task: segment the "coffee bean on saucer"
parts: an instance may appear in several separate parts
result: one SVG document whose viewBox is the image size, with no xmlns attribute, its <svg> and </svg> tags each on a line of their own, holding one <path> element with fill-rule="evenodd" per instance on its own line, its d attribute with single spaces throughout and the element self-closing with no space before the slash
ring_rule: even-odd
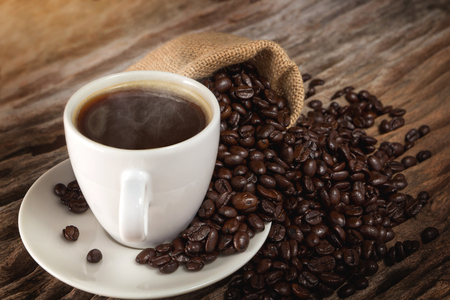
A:
<svg viewBox="0 0 450 300">
<path fill-rule="evenodd" d="M 179 265 L 179 263 L 175 260 L 171 260 L 171 261 L 159 267 L 159 271 L 164 274 L 169 274 L 174 272 L 178 269 Z"/>
<path fill-rule="evenodd" d="M 157 253 L 155 249 L 153 248 L 147 248 L 143 250 L 136 256 L 136 257 L 135 261 L 140 264 L 147 264 L 149 261 L 149 259 L 157 256 Z"/>
<path fill-rule="evenodd" d="M 73 199 L 69 201 L 68 207 L 69 211 L 73 212 L 71 213 L 79 214 L 85 212 L 89 207 L 86 201 L 82 198 L 76 198 L 78 199 Z"/>
<path fill-rule="evenodd" d="M 426 244 L 436 239 L 440 234 L 438 229 L 433 227 L 426 227 L 421 234 L 422 240 L 423 243 Z"/>
<path fill-rule="evenodd" d="M 73 181 L 69 183 L 68 182 L 67 189 L 75 191 L 79 191 L 80 189 L 79 185 L 78 184 L 77 180 L 75 180 Z"/>
<path fill-rule="evenodd" d="M 64 196 L 67 192 L 67 188 L 63 183 L 59 183 L 54 186 L 54 192 L 57 196 L 61 197 Z"/>
<path fill-rule="evenodd" d="M 89 251 L 86 257 L 87 261 L 91 263 L 97 263 L 101 261 L 102 259 L 102 254 L 100 250 L 96 249 L 93 249 Z"/>
<path fill-rule="evenodd" d="M 66 228 L 62 230 L 63 235 L 66 240 L 71 241 L 76 241 L 79 237 L 79 229 L 76 227 L 72 225 L 68 226 L 66 226 Z"/>
</svg>

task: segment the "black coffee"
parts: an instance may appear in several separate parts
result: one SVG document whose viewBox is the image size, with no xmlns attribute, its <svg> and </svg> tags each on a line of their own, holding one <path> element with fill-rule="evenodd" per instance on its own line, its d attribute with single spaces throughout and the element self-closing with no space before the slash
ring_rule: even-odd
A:
<svg viewBox="0 0 450 300">
<path fill-rule="evenodd" d="M 129 149 L 149 149 L 169 146 L 184 141 L 195 135 L 205 128 L 207 124 L 207 118 L 202 107 L 193 101 L 191 95 L 171 91 L 169 86 L 153 84 L 149 85 L 141 84 L 115 87 L 95 95 L 82 106 L 76 120 L 76 126 L 83 135 L 99 143 L 116 148 Z"/>
</svg>

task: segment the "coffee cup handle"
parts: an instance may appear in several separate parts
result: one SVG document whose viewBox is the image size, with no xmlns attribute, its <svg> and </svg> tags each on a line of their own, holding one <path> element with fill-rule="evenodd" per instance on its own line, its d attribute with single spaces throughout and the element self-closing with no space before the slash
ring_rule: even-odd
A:
<svg viewBox="0 0 450 300">
<path fill-rule="evenodd" d="M 122 173 L 121 180 L 119 208 L 119 231 L 120 237 L 124 242 L 135 243 L 144 241 L 146 239 L 148 232 L 148 209 L 151 201 L 150 176 L 147 172 L 136 170 L 127 170 Z"/>
</svg>

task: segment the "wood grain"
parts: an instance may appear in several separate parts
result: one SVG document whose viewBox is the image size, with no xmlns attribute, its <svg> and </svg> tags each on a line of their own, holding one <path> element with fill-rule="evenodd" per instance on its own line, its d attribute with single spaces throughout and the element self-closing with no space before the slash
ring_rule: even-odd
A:
<svg viewBox="0 0 450 300">
<path fill-rule="evenodd" d="M 37 2 L 5 0 L 0 3 L 0 189 L 0 299 L 112 299 L 90 294 L 70 287 L 50 275 L 37 265 L 24 248 L 18 232 L 17 217 L 21 201 L 31 184 L 42 174 L 68 157 L 63 137 L 62 112 L 69 97 L 81 86 L 98 77 L 123 70 L 162 43 L 183 34 L 208 30 L 232 33 L 254 39 L 269 39 L 280 43 L 301 71 L 327 81 L 311 99 L 320 99 L 327 105 L 332 94 L 337 90 L 349 85 L 370 91 L 385 103 L 407 109 L 405 126 L 396 131 L 380 136 L 375 126 L 367 132 L 382 141 L 403 141 L 407 131 L 427 123 L 433 131 L 404 155 L 414 155 L 421 150 L 430 150 L 433 155 L 430 159 L 404 172 L 409 182 L 406 192 L 415 195 L 422 190 L 428 190 L 432 196 L 431 200 L 418 216 L 395 228 L 396 240 L 416 239 L 426 226 L 438 227 L 442 235 L 435 241 L 421 247 L 420 251 L 389 269 L 380 262 L 380 271 L 370 279 L 371 286 L 348 299 L 450 299 L 450 219 L 450 138 L 450 2 L 443 0 L 414 1 L 372 0 L 326 1 L 266 0 L 258 1 L 240 0 L 218 1 L 207 0 L 191 1 L 176 0 L 130 1 L 43 1 Z M 172 299 L 222 299 L 228 278 L 205 289 Z M 338 299 L 335 294 L 328 299 Z M 377 118 L 377 125 L 384 118 Z"/>
</svg>

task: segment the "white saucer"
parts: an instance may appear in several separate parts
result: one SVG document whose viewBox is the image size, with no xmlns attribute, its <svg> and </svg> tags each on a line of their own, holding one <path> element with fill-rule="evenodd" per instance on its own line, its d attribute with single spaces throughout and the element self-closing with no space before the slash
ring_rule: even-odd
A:
<svg viewBox="0 0 450 300">
<path fill-rule="evenodd" d="M 95 294 L 110 297 L 133 299 L 150 299 L 174 296 L 187 293 L 210 285 L 222 279 L 236 271 L 252 258 L 264 243 L 270 230 L 270 224 L 266 224 L 265 230 L 254 237 L 245 252 L 228 256 L 221 256 L 214 262 L 207 265 L 200 272 L 188 272 L 183 265 L 174 273 L 165 275 L 157 270 L 146 265 L 140 265 L 135 262 L 135 257 L 141 250 L 129 248 L 121 245 L 114 241 L 103 229 L 97 221 L 90 210 L 80 215 L 69 212 L 66 206 L 60 204 L 59 199 L 53 192 L 54 185 L 60 182 L 66 184 L 75 179 L 69 159 L 50 169 L 34 183 L 27 193 L 21 205 L 19 213 L 19 230 L 23 243 L 30 254 L 42 268 L 58 279 L 76 288 Z M 74 225 L 79 228 L 80 236 L 76 242 L 67 242 L 62 235 L 62 230 L 68 225 Z M 96 264 L 86 262 L 86 254 L 93 248 L 99 248 L 103 255 L 102 261 Z"/>
</svg>

